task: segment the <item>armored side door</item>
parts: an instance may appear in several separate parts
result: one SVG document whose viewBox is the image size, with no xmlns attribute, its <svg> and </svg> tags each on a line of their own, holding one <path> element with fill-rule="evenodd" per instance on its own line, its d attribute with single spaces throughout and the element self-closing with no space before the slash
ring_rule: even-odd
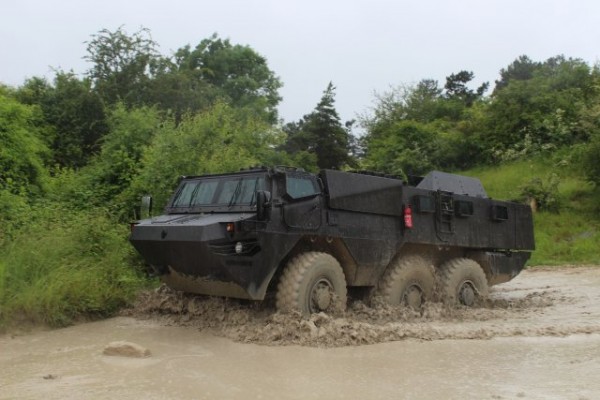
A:
<svg viewBox="0 0 600 400">
<path fill-rule="evenodd" d="M 283 220 L 285 224 L 288 228 L 306 231 L 313 231 L 319 229 L 321 225 L 322 213 L 322 202 L 321 189 L 314 175 L 302 172 L 287 172 L 284 181 L 284 191 L 282 208 Z"/>
</svg>

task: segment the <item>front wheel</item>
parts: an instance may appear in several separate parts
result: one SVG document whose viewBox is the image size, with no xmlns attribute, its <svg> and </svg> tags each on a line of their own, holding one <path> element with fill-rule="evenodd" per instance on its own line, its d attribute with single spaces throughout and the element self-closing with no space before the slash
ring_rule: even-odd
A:
<svg viewBox="0 0 600 400">
<path fill-rule="evenodd" d="M 473 306 L 478 299 L 487 297 L 488 293 L 488 288 L 487 279 L 484 272 L 478 263 L 473 260 L 465 258 L 457 258 L 446 262 L 440 267 L 439 276 L 440 292 L 442 299 L 445 303 L 454 305 L 461 304 L 467 306 Z"/>
<path fill-rule="evenodd" d="M 298 311 L 306 315 L 319 312 L 331 312 L 345 309 L 347 293 L 345 276 L 339 262 L 329 254 L 320 252 L 309 252 L 298 255 L 287 264 L 278 284 L 276 298 L 277 309 L 281 311 Z"/>
</svg>

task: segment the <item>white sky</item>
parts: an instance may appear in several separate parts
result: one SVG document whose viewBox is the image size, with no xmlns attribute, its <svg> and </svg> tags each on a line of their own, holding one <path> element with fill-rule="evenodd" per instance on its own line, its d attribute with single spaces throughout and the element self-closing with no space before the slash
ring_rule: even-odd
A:
<svg viewBox="0 0 600 400">
<path fill-rule="evenodd" d="M 492 88 L 500 70 L 524 53 L 537 62 L 561 54 L 596 64 L 600 58 L 600 0 L 457 0 L 453 1 L 415 0 L 368 0 L 215 0 L 211 1 L 161 0 L 0 0 L 0 82 L 16 87 L 32 76 L 53 76 L 52 67 L 82 73 L 90 67 L 82 58 L 85 54 L 85 41 L 103 28 L 114 30 L 122 25 L 130 35 L 143 26 L 151 30 L 153 39 L 160 44 L 162 53 L 168 55 L 186 44 L 195 45 L 215 32 L 237 44 L 248 45 L 267 58 L 270 67 L 282 80 L 280 115 L 286 122 L 297 120 L 314 109 L 329 81 L 337 87 L 336 108 L 344 122 L 366 112 L 373 103 L 374 93 L 386 91 L 392 86 L 415 83 L 424 78 L 436 79 L 443 85 L 448 74 L 470 69 L 476 76 L 476 85 L 488 80 Z"/>
</svg>

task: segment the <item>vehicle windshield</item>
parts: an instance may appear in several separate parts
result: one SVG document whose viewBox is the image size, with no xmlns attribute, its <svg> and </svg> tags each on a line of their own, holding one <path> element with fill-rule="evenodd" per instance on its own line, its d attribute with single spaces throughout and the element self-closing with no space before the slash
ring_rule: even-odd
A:
<svg viewBox="0 0 600 400">
<path fill-rule="evenodd" d="M 248 175 L 244 176 L 226 176 L 191 179 L 183 181 L 171 203 L 170 208 L 178 210 L 187 209 L 209 208 L 213 210 L 224 211 L 231 209 L 237 210 L 252 207 L 256 201 L 256 190 L 264 190 L 265 182 L 265 177 L 262 175 Z"/>
</svg>

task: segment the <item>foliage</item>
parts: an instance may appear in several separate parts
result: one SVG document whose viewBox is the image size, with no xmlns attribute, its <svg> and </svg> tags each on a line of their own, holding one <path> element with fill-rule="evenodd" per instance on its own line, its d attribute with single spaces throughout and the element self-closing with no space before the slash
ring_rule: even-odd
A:
<svg viewBox="0 0 600 400">
<path fill-rule="evenodd" d="M 167 121 L 156 134 L 142 156 L 140 173 L 134 180 L 129 194 L 131 198 L 139 198 L 142 194 L 149 193 L 155 196 L 155 205 L 164 206 L 180 175 L 196 175 L 207 173 L 229 172 L 245 167 L 258 164 L 272 156 L 273 148 L 281 139 L 279 133 L 250 109 L 234 108 L 224 103 L 218 103 L 212 108 L 202 113 L 187 116 L 177 125 Z"/>
<path fill-rule="evenodd" d="M 52 179 L 48 180 L 48 198 L 59 203 L 78 209 L 88 209 L 94 207 L 101 207 L 107 209 L 120 220 L 132 218 L 130 213 L 134 206 L 126 195 L 132 182 L 139 172 L 142 153 L 149 144 L 154 134 L 160 130 L 162 121 L 157 109 L 145 107 L 130 109 L 126 109 L 124 105 L 118 104 L 110 113 L 108 119 L 109 133 L 101 140 L 100 152 L 92 158 L 89 164 L 77 171 L 65 168 L 55 170 Z"/>
<path fill-rule="evenodd" d="M 93 65 L 87 74 L 93 83 L 95 90 L 107 104 L 115 104 L 120 101 L 133 106 L 145 104 L 145 99 L 147 95 L 151 79 L 151 73 L 159 62 L 159 55 L 156 49 L 159 45 L 152 40 L 149 29 L 143 28 L 131 35 L 124 31 L 123 27 L 119 27 L 115 32 L 104 29 L 96 34 L 92 35 L 92 39 L 87 43 L 87 54 L 84 58 Z"/>
<path fill-rule="evenodd" d="M 178 49 L 172 57 L 161 56 L 157 50 L 158 44 L 152 40 L 149 30 L 144 28 L 130 35 L 121 27 L 113 32 L 105 29 L 94 35 L 88 43 L 86 59 L 93 64 L 87 74 L 93 83 L 94 89 L 108 106 L 121 103 L 128 107 L 155 106 L 174 115 L 177 122 L 188 112 L 198 112 L 208 108 L 218 101 L 224 101 L 235 107 L 251 108 L 272 124 L 278 119 L 276 107 L 281 99 L 278 93 L 282 83 L 268 67 L 266 59 L 248 46 L 233 44 L 227 39 L 223 40 L 215 34 L 203 40 L 193 50 L 189 44 Z"/>
<path fill-rule="evenodd" d="M 91 83 L 88 79 L 80 80 L 74 74 L 58 71 L 55 76 L 53 85 L 48 84 L 45 80 L 38 78 L 29 79 L 17 92 L 17 96 L 25 103 L 39 106 L 42 113 L 42 122 L 37 123 L 39 127 L 53 127 L 46 131 L 47 136 L 46 140 L 51 148 L 53 157 L 53 164 L 64 167 L 80 167 L 86 164 L 90 158 L 98 149 L 98 142 L 108 131 L 105 109 L 100 97 L 92 90 Z"/>
<path fill-rule="evenodd" d="M 30 206 L 26 197 L 22 195 L 17 195 L 7 190 L 0 190 L 0 249 L 12 239 L 22 227 L 26 226 L 31 220 L 31 211 Z"/>
<path fill-rule="evenodd" d="M 321 169 L 341 169 L 348 165 L 353 166 L 354 162 L 350 155 L 350 143 L 352 122 L 347 122 L 345 128 L 341 123 L 340 118 L 335 108 L 335 86 L 330 82 L 325 90 L 321 99 L 312 113 L 305 115 L 299 122 L 287 124 L 284 129 L 288 136 L 287 140 L 282 149 L 290 154 L 300 154 L 306 164 L 309 160 L 309 155 L 313 154 L 316 159 L 316 166 Z M 314 169 L 309 166 L 310 171 Z"/>
<path fill-rule="evenodd" d="M 586 140 L 588 135 L 579 124 L 579 116 L 582 109 L 593 99 L 590 84 L 593 76 L 589 66 L 581 60 L 558 56 L 549 59 L 542 63 L 534 63 L 523 57 L 518 59 L 502 73 L 502 79 L 494 92 L 487 111 L 485 126 L 480 138 L 488 156 L 495 160 L 507 160 L 554 149 Z"/>
<path fill-rule="evenodd" d="M 371 131 L 376 133 L 376 137 L 369 142 L 369 157 L 364 161 L 365 168 L 402 176 L 423 174 L 432 169 L 434 165 L 433 156 L 436 151 L 436 132 L 428 125 L 413 121 L 399 121 L 388 126 L 380 127 L 384 132 Z"/>
<path fill-rule="evenodd" d="M 582 180 L 578 168 L 558 167 L 557 158 L 538 156 L 494 166 L 484 166 L 461 172 L 463 174 L 480 178 L 490 197 L 501 199 L 518 199 L 521 192 L 520 188 L 538 176 L 543 176 L 551 169 L 555 169 L 560 177 L 554 196 L 560 199 L 560 213 L 546 211 L 542 208 L 534 216 L 534 223 L 536 248 L 528 265 L 557 265 L 574 263 L 583 264 L 600 264 L 600 257 L 596 247 L 600 237 L 600 219 L 598 215 L 597 196 L 591 185 Z"/>
<path fill-rule="evenodd" d="M 0 190 L 19 195 L 40 194 L 44 185 L 44 179 L 47 174 L 45 166 L 45 160 L 49 154 L 49 150 L 43 141 L 39 136 L 39 132 L 35 125 L 34 115 L 35 111 L 34 107 L 21 104 L 16 100 L 0 93 L 0 169 L 2 173 L 0 177 Z"/>
<path fill-rule="evenodd" d="M 175 54 L 174 60 L 175 70 L 180 72 L 186 77 L 188 81 L 197 84 L 204 82 L 211 87 L 217 88 L 216 94 L 222 99 L 236 107 L 250 107 L 265 117 L 267 121 L 274 123 L 277 119 L 276 107 L 281 99 L 277 91 L 282 85 L 280 81 L 268 67 L 266 59 L 248 46 L 234 45 L 227 39 L 223 40 L 215 34 L 208 38 L 203 40 L 192 50 L 189 45 L 180 48 Z"/>
<path fill-rule="evenodd" d="M 560 207 L 560 203 L 558 195 L 558 186 L 560 182 L 560 179 L 557 174 L 552 173 L 545 181 L 538 177 L 533 178 L 525 184 L 521 186 L 521 196 L 524 201 L 528 201 L 534 208 L 551 212 L 558 212 Z M 534 202 L 535 206 L 531 203 Z"/>
<path fill-rule="evenodd" d="M 589 181 L 593 182 L 600 187 L 600 135 L 597 134 L 592 137 L 592 139 L 589 144 L 584 151 L 582 159 L 583 170 L 585 175 Z"/>
<path fill-rule="evenodd" d="M 581 122 L 582 129 L 588 133 L 590 140 L 578 149 L 580 151 L 578 155 L 581 161 L 581 168 L 585 176 L 589 181 L 594 183 L 600 188 L 600 101 L 600 71 L 594 70 L 594 81 L 595 101 L 581 111 Z"/>
<path fill-rule="evenodd" d="M 484 101 L 482 97 L 487 87 L 487 82 L 475 90 L 469 88 L 468 83 L 474 79 L 474 73 L 466 71 L 447 76 L 445 88 L 440 88 L 437 80 L 425 79 L 413 86 L 400 86 L 376 97 L 376 104 L 372 115 L 362 117 L 361 122 L 367 133 L 364 140 L 366 156 L 363 163 L 365 167 L 393 174 L 422 174 L 433 168 L 447 169 L 468 167 L 473 165 L 481 151 L 478 138 L 483 119 Z"/>
<path fill-rule="evenodd" d="M 471 106 L 476 100 L 480 99 L 488 88 L 489 84 L 485 82 L 475 90 L 468 88 L 467 84 L 474 79 L 475 76 L 473 72 L 464 70 L 455 74 L 451 74 L 446 78 L 445 93 L 447 98 L 460 101 L 467 106 Z"/>
<path fill-rule="evenodd" d="M 54 326 L 62 326 L 81 318 L 107 316 L 131 301 L 135 291 L 145 283 L 132 267 L 132 250 L 124 238 L 127 231 L 126 227 L 114 223 L 101 210 L 82 212 L 55 205 L 38 204 L 31 222 L 6 248 L 0 258 L 0 326 L 17 322 L 42 323 Z"/>
</svg>

